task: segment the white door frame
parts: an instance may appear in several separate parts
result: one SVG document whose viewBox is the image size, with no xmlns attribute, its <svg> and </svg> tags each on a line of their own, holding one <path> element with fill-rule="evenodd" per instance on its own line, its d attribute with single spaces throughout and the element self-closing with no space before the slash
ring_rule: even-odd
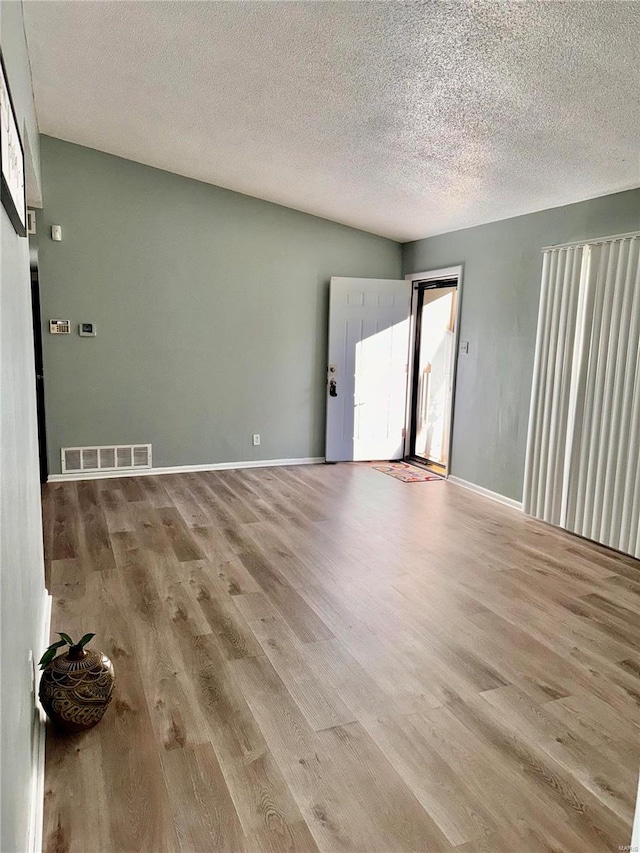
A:
<svg viewBox="0 0 640 853">
<path fill-rule="evenodd" d="M 418 300 L 418 289 L 414 286 L 414 282 L 434 281 L 457 278 L 457 293 L 453 352 L 455 353 L 453 367 L 451 404 L 452 408 L 448 441 L 448 456 L 445 476 L 449 478 L 455 409 L 455 398 L 461 312 L 463 275 L 463 264 L 460 265 L 407 274 L 404 279 L 411 285 L 411 306 L 409 343 L 410 347 L 409 354 L 407 401 L 405 416 L 405 439 L 404 452 L 405 458 L 409 456 L 411 444 L 411 420 L 414 358 L 416 325 L 416 316 Z"/>
</svg>

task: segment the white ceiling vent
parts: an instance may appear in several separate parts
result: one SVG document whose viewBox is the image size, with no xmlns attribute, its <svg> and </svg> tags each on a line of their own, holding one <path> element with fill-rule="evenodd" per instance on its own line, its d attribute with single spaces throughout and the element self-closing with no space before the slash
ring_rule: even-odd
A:
<svg viewBox="0 0 640 853">
<path fill-rule="evenodd" d="M 131 470 L 151 467 L 152 453 L 151 444 L 63 448 L 61 452 L 62 468 L 63 473 L 102 471 Z"/>
</svg>

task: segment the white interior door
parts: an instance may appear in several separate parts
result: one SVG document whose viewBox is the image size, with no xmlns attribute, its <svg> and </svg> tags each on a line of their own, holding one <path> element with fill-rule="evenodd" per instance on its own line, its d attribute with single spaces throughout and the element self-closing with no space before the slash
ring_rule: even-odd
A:
<svg viewBox="0 0 640 853">
<path fill-rule="evenodd" d="M 404 451 L 404 430 L 408 372 L 411 284 L 404 280 L 366 279 L 332 277 L 330 289 L 330 302 L 327 397 L 326 461 L 390 460 L 402 458 Z"/>
</svg>

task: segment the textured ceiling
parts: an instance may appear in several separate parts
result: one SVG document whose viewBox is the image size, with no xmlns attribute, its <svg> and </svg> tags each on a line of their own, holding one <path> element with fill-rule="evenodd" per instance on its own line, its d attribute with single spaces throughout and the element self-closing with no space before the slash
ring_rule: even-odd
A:
<svg viewBox="0 0 640 853">
<path fill-rule="evenodd" d="M 272 201 L 404 241 L 640 186 L 640 2 L 223 2 L 110 2 L 45 2 L 25 0 L 25 20 L 41 132 Z"/>
</svg>

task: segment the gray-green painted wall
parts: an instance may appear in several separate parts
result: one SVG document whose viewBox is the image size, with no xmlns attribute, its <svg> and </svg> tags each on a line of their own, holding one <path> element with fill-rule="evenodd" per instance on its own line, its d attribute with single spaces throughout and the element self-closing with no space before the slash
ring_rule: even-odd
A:
<svg viewBox="0 0 640 853">
<path fill-rule="evenodd" d="M 464 265 L 460 341 L 469 341 L 469 354 L 458 356 L 458 365 L 451 464 L 451 474 L 513 499 L 521 500 L 542 263 L 541 248 L 547 245 L 640 230 L 640 190 L 634 190 L 409 243 L 403 246 L 403 273 L 419 272 L 460 264 Z"/>
<path fill-rule="evenodd" d="M 401 249 L 396 243 L 282 207 L 44 136 L 41 148 L 45 208 L 39 220 L 39 254 L 44 322 L 55 316 L 72 320 L 71 337 L 44 336 L 50 472 L 60 471 L 60 447 L 151 441 L 155 467 L 320 456 L 324 453 L 326 334 L 329 277 L 333 275 L 398 278 Z M 521 499 L 543 245 L 640 229 L 640 189 L 409 243 L 402 247 L 402 274 L 464 264 L 461 339 L 470 341 L 469 355 L 459 355 L 451 474 L 517 500 Z M 95 321 L 98 337 L 81 339 L 75 331 L 79 321 Z M 51 242 L 49 225 L 62 225 L 63 242 Z M 263 436 L 260 448 L 250 444 L 254 431 Z"/>
<path fill-rule="evenodd" d="M 73 335 L 57 337 L 44 333 L 45 379 L 50 472 L 60 472 L 60 447 L 119 443 L 152 442 L 156 467 L 284 458 L 316 457 L 324 455 L 324 438 L 328 286 L 331 275 L 398 278 L 401 270 L 401 248 L 397 243 L 289 209 L 55 139 L 42 136 L 41 153 L 45 207 L 39 220 L 39 257 L 43 322 L 60 317 L 72 321 Z M 96 322 L 97 338 L 80 338 L 75 330 L 80 321 Z M 62 225 L 63 241 L 50 240 L 50 225 Z M 252 447 L 252 433 L 261 433 L 262 445 Z"/>
</svg>

